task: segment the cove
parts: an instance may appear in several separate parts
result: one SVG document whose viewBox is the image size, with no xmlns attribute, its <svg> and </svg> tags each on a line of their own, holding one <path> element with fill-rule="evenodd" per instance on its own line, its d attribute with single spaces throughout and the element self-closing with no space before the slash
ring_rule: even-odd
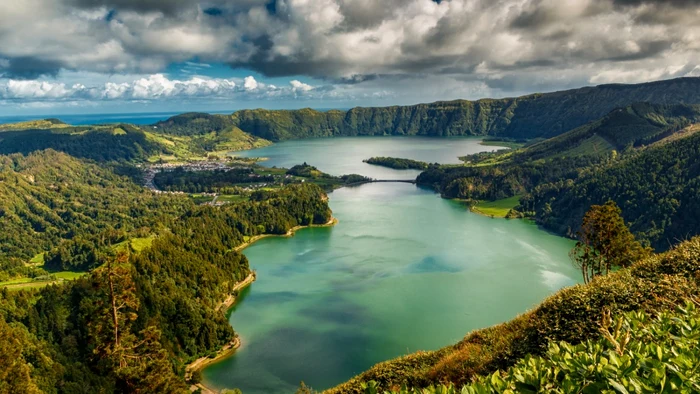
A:
<svg viewBox="0 0 700 394">
<path fill-rule="evenodd" d="M 579 275 L 567 258 L 572 241 L 546 233 L 526 221 L 487 218 L 470 212 L 460 203 L 442 199 L 435 193 L 410 184 L 388 184 L 376 183 L 336 190 L 329 195 L 331 207 L 339 221 L 336 227 L 302 229 L 293 238 L 265 238 L 244 250 L 257 274 L 257 281 L 244 291 L 228 318 L 242 340 L 242 347 L 232 356 L 205 369 L 203 375 L 206 385 L 215 388 L 241 388 L 245 394 L 293 393 L 301 380 L 318 390 L 334 386 L 379 362 L 419 350 L 431 350 L 455 343 L 471 330 L 503 322 L 532 307 L 560 288 L 577 283 Z M 335 174 L 341 167 L 354 165 L 357 173 L 378 177 L 361 171 L 366 164 L 360 161 L 373 155 L 393 155 L 386 152 L 376 153 L 331 154 L 326 148 L 308 148 L 309 141 L 293 141 L 281 152 Z M 425 143 L 450 147 L 455 141 L 480 150 L 485 149 L 469 139 L 458 140 L 385 138 L 350 138 L 342 150 L 353 152 L 369 140 L 402 140 L 407 148 L 395 156 L 418 159 Z M 452 148 L 442 150 L 446 157 L 437 161 L 446 162 L 454 157 Z M 284 159 L 272 157 L 267 165 L 283 165 Z M 403 172 L 383 168 L 393 180 Z M 269 153 L 275 145 L 245 154 Z M 412 155 L 410 144 L 421 146 Z M 329 160 L 313 160 L 330 154 Z M 465 154 L 461 145 L 458 155 Z"/>
</svg>

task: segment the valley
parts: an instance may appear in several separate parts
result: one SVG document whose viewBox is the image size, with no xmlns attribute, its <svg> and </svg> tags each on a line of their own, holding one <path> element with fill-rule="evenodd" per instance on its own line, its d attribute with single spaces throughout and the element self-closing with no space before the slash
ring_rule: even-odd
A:
<svg viewBox="0 0 700 394">
<path fill-rule="evenodd" d="M 542 356 L 551 339 L 576 343 L 597 338 L 595 325 L 602 310 L 655 312 L 697 297 L 697 248 L 699 197 L 700 108 L 695 97 L 697 77 L 635 85 L 607 85 L 510 99 L 442 102 L 410 106 L 335 110 L 242 110 L 226 116 L 187 112 L 152 124 L 68 125 L 55 118 L 0 125 L 0 327 L 25 345 L 18 353 L 18 384 L 43 390 L 58 385 L 68 392 L 139 387 L 146 392 L 181 392 L 189 388 L 242 389 L 245 394 L 294 392 L 301 382 L 330 393 L 362 393 L 365 385 L 426 387 L 437 382 L 468 383 L 473 378 L 509 368 L 528 355 Z M 621 222 L 649 255 L 641 261 L 627 261 L 611 273 L 585 285 L 569 254 L 579 238 L 586 213 L 610 200 L 620 207 Z M 222 348 L 238 350 L 220 358 Z"/>
</svg>

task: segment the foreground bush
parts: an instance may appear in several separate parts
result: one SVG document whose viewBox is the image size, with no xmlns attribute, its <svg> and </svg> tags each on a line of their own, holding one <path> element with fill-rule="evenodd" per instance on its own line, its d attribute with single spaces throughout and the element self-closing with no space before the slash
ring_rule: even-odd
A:
<svg viewBox="0 0 700 394">
<path fill-rule="evenodd" d="M 674 313 L 663 312 L 654 318 L 643 312 L 632 312 L 618 318 L 613 322 L 609 314 L 604 314 L 600 327 L 602 338 L 574 345 L 565 342 L 551 343 L 544 357 L 528 356 L 506 372 L 499 371 L 458 389 L 453 385 L 443 385 L 421 389 L 403 389 L 384 393 L 401 394 L 462 394 L 525 393 L 694 393 L 700 392 L 700 312 L 693 302 L 689 302 L 683 307 L 678 307 Z M 378 385 L 373 380 L 363 385 L 366 394 L 380 394 Z"/>
</svg>

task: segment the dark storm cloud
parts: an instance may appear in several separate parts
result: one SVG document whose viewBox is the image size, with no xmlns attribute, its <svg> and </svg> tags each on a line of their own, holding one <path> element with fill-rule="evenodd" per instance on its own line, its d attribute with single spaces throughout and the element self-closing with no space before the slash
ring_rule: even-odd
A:
<svg viewBox="0 0 700 394">
<path fill-rule="evenodd" d="M 619 6 L 630 6 L 651 5 L 670 6 L 680 8 L 692 8 L 700 6 L 700 0 L 612 0 L 613 4 Z"/>
<path fill-rule="evenodd" d="M 9 59 L 7 63 L 6 67 L 0 67 L 0 72 L 5 78 L 24 79 L 35 79 L 44 76 L 56 76 L 62 65 L 60 62 L 32 57 L 24 56 Z"/>
<path fill-rule="evenodd" d="M 411 89 L 409 81 L 425 87 L 425 76 L 442 76 L 443 86 L 434 89 L 458 89 L 450 84 L 455 80 L 494 89 L 523 88 L 529 79 L 535 89 L 552 74 L 594 82 L 645 80 L 651 78 L 697 74 L 700 61 L 700 0 L 653 1 L 631 0 L 388 0 L 29 0 L 0 2 L 0 73 L 13 78 L 35 78 L 58 73 L 62 69 L 110 74 L 163 72 L 170 64 L 194 59 L 257 71 L 265 76 L 310 76 L 358 90 L 370 85 L 380 91 L 384 86 Z M 401 84 L 390 77 L 400 76 Z"/>
<path fill-rule="evenodd" d="M 166 14 L 173 14 L 188 8 L 196 8 L 199 2 L 195 0 L 66 0 L 66 4 L 70 6 L 82 8 L 93 8 L 106 7 L 110 9 L 135 11 L 138 12 L 150 12 L 157 11 Z"/>
</svg>

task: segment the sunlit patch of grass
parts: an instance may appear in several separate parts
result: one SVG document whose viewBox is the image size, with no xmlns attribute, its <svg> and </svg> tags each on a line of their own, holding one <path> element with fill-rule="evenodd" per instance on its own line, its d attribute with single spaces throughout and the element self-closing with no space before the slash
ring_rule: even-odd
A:
<svg viewBox="0 0 700 394">
<path fill-rule="evenodd" d="M 480 202 L 473 206 L 472 210 L 483 215 L 502 218 L 506 216 L 510 210 L 519 204 L 520 195 L 507 198 L 488 202 Z"/>
</svg>

